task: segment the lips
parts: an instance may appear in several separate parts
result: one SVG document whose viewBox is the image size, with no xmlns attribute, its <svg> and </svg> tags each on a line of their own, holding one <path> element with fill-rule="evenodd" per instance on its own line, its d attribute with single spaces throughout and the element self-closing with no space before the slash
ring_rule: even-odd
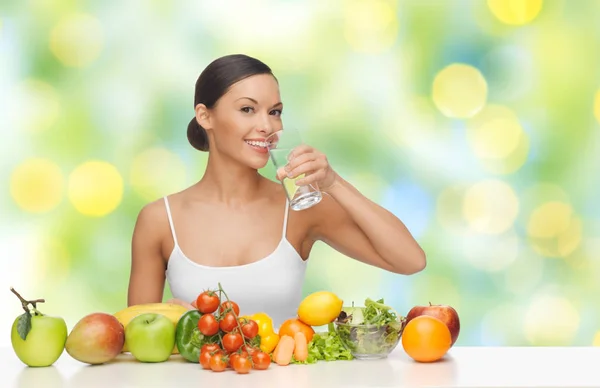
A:
<svg viewBox="0 0 600 388">
<path fill-rule="evenodd" d="M 267 142 L 263 141 L 249 140 L 245 140 L 245 143 L 249 145 L 252 149 L 259 153 L 264 154 L 268 153 L 268 148 L 266 147 L 270 144 Z"/>
</svg>

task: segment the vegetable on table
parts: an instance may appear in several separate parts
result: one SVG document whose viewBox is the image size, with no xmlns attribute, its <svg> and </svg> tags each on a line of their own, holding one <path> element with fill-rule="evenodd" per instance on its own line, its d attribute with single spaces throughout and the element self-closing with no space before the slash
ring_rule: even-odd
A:
<svg viewBox="0 0 600 388">
<path fill-rule="evenodd" d="M 308 342 L 303 332 L 296 332 L 294 336 L 295 345 L 294 352 L 294 359 L 301 362 L 305 361 L 308 357 Z"/>
<path fill-rule="evenodd" d="M 291 337 L 287 335 L 282 335 L 272 355 L 274 362 L 281 366 L 285 366 L 290 364 L 294 355 L 295 344 L 295 340 Z"/>
<path fill-rule="evenodd" d="M 385 304 L 383 299 L 375 300 L 368 298 L 364 302 L 365 307 L 344 307 L 337 320 L 338 324 L 338 333 L 343 344 L 355 353 L 366 354 L 382 354 L 389 353 L 398 343 L 404 327 L 405 319 L 401 317 L 394 311 L 392 307 Z"/>
<path fill-rule="evenodd" d="M 210 336 L 206 336 L 199 331 L 198 322 L 203 314 L 197 310 L 190 310 L 182 315 L 177 324 L 176 331 L 176 336 L 175 340 L 178 351 L 186 360 L 198 364 L 202 346 L 206 344 L 214 343 L 218 343 L 219 339 L 218 335 Z"/>
<path fill-rule="evenodd" d="M 303 361 L 294 359 L 292 362 L 296 364 L 313 364 L 319 361 L 353 360 L 354 358 L 350 351 L 344 346 L 337 332 L 336 331 L 333 323 L 328 323 L 328 332 L 319 332 L 315 333 L 312 340 L 308 344 L 308 357 Z"/>
<path fill-rule="evenodd" d="M 260 337 L 260 348 L 263 352 L 267 353 L 271 353 L 275 348 L 280 340 L 280 336 L 274 331 L 273 326 L 272 320 L 266 313 L 260 312 L 261 313 L 256 313 L 250 316 L 243 316 L 239 318 L 243 321 L 245 319 L 250 320 L 256 322 L 258 329 L 258 337 Z"/>
</svg>

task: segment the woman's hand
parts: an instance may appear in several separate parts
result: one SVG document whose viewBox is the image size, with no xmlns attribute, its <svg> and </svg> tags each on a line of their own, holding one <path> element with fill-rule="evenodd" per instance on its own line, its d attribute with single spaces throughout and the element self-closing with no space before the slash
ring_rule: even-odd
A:
<svg viewBox="0 0 600 388">
<path fill-rule="evenodd" d="M 338 175 L 329 164 L 326 156 L 317 150 L 307 145 L 300 145 L 293 150 L 290 154 L 288 164 L 277 171 L 277 179 L 282 181 L 285 177 L 292 178 L 305 174 L 303 178 L 296 181 L 297 186 L 301 186 L 316 183 L 320 190 L 324 191 L 334 186 L 338 181 Z"/>
<path fill-rule="evenodd" d="M 196 309 L 195 302 L 196 301 L 192 301 L 192 303 L 188 303 L 179 299 L 173 298 L 165 302 L 167 303 L 180 305 L 187 308 L 190 310 Z"/>
</svg>

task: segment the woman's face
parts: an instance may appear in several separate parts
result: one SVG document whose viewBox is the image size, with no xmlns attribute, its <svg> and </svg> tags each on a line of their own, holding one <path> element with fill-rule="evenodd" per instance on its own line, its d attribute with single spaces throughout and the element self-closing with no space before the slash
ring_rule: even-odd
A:
<svg viewBox="0 0 600 388">
<path fill-rule="evenodd" d="M 275 131 L 282 129 L 281 115 L 283 106 L 281 102 L 278 84 L 273 76 L 266 74 L 262 74 L 249 77 L 234 84 L 225 95 L 221 97 L 214 108 L 209 111 L 209 126 L 214 140 L 211 146 L 211 151 L 217 150 L 250 167 L 257 169 L 264 167 L 268 161 L 268 151 L 266 147 L 265 139 Z"/>
</svg>

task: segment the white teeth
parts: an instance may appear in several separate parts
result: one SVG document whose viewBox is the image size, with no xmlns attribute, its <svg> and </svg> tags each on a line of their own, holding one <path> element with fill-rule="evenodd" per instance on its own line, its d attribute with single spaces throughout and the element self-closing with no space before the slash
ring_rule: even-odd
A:
<svg viewBox="0 0 600 388">
<path fill-rule="evenodd" d="M 268 144 L 267 142 L 255 141 L 250 141 L 246 140 L 245 142 L 251 145 L 266 148 Z"/>
</svg>

